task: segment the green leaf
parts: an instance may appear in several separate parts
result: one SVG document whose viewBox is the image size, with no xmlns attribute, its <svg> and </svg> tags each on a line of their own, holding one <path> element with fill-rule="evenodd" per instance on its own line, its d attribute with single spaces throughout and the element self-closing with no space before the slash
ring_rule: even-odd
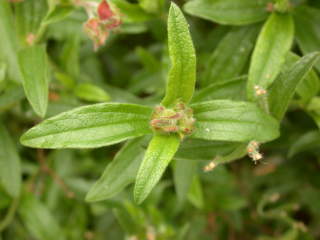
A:
<svg viewBox="0 0 320 240">
<path fill-rule="evenodd" d="M 58 22 L 69 16 L 74 10 L 74 7 L 67 5 L 66 6 L 61 4 L 61 5 L 58 4 L 50 11 L 44 19 L 42 23 L 42 24 L 46 25 Z"/>
<path fill-rule="evenodd" d="M 18 63 L 17 52 L 17 45 L 14 28 L 14 22 L 10 5 L 8 1 L 0 1 L 0 58 L 0 62 L 4 61 L 3 62 L 7 64 L 8 72 L 8 78 L 13 81 L 20 82 L 21 80 L 21 76 Z"/>
<path fill-rule="evenodd" d="M 86 197 L 86 201 L 92 202 L 104 200 L 112 197 L 123 190 L 125 187 L 134 181 L 143 157 L 145 150 L 142 145 L 145 141 L 143 137 L 142 139 L 134 139 L 129 142 L 118 152 L 113 161 L 109 163 L 103 174 L 90 190 Z"/>
<path fill-rule="evenodd" d="M 34 40 L 42 34 L 40 31 L 42 21 L 47 13 L 48 7 L 46 0 L 26 0 L 28 1 L 23 1 L 15 4 L 15 16 L 17 31 L 19 37 L 19 41 L 22 46 L 29 46 L 28 39 L 31 35 Z"/>
<path fill-rule="evenodd" d="M 295 9 L 294 15 L 296 32 L 296 38 L 299 46 L 304 54 L 307 54 L 315 51 L 319 51 L 320 47 L 320 28 L 319 24 L 320 20 L 320 9 L 313 8 L 306 6 L 302 6 Z M 315 65 L 320 72 L 320 61 Z"/>
<path fill-rule="evenodd" d="M 196 76 L 196 58 L 195 51 L 190 34 L 187 23 L 180 9 L 173 2 L 170 8 L 168 20 L 168 37 L 169 53 L 171 61 L 171 67 L 168 78 L 168 82 L 166 91 L 166 95 L 162 102 L 163 105 L 167 107 L 173 105 L 178 100 L 188 103 L 192 98 L 195 86 Z"/>
<path fill-rule="evenodd" d="M 21 178 L 20 159 L 16 147 L 7 130 L 1 122 L 0 123 L 0 179 L 0 183 L 4 188 L 12 197 L 16 197 L 20 195 Z"/>
<path fill-rule="evenodd" d="M 140 136 L 151 133 L 149 122 L 152 111 L 149 107 L 131 104 L 111 103 L 103 103 L 88 106 L 80 107 L 70 111 L 62 113 L 39 124 L 28 131 L 21 137 L 21 143 L 27 146 L 42 148 L 92 148 L 110 145 L 123 141 L 127 139 Z"/>
<path fill-rule="evenodd" d="M 273 140 L 279 136 L 279 125 L 276 120 L 259 109 L 255 104 L 247 102 L 238 102 L 227 100 L 214 100 L 212 101 L 204 102 L 191 105 L 191 107 L 194 111 L 194 116 L 196 120 L 196 129 L 192 137 L 210 140 L 245 142 L 255 140 L 259 142 L 263 142 Z"/>
<path fill-rule="evenodd" d="M 279 73 L 287 55 L 287 54 L 291 47 L 294 35 L 294 26 L 292 16 L 284 14 L 273 13 L 265 24 L 258 38 L 253 54 L 249 71 L 249 77 L 247 87 L 247 91 L 248 99 L 253 100 L 255 97 L 255 85 L 265 89 L 271 85 Z"/>
<path fill-rule="evenodd" d="M 283 117 L 295 92 L 297 87 L 318 59 L 319 59 L 320 53 L 312 53 L 307 55 L 302 58 L 297 62 L 286 72 L 281 74 L 272 85 L 269 91 L 269 102 L 270 110 L 272 115 L 280 121 Z"/>
<path fill-rule="evenodd" d="M 178 151 L 175 156 L 175 159 L 180 160 L 193 161 L 206 160 L 204 161 L 211 160 L 217 155 L 225 155 L 230 153 L 236 148 L 239 146 L 239 143 L 230 142 L 214 141 L 210 141 L 198 139 L 193 139 L 189 138 L 189 139 L 184 140 Z"/>
<path fill-rule="evenodd" d="M 208 86 L 196 92 L 194 98 L 193 96 L 192 102 L 199 102 L 212 100 L 219 99 L 242 100 L 246 100 L 246 90 L 247 76 L 240 76 L 242 77 L 232 78 L 234 79 L 225 80 L 221 82 L 211 84 Z"/>
<path fill-rule="evenodd" d="M 99 87 L 89 83 L 84 83 L 77 85 L 77 87 L 75 89 L 75 95 L 79 98 L 86 101 L 99 102 L 106 102 L 110 100 L 110 97 L 107 92 L 103 89 Z"/>
<path fill-rule="evenodd" d="M 304 103 L 305 103 L 309 102 L 312 98 L 312 97 L 316 96 L 319 91 L 320 87 L 320 81 L 318 76 L 316 72 L 315 72 L 312 68 L 298 85 L 296 91 Z M 290 52 L 286 58 L 286 62 L 283 67 L 281 72 L 284 73 L 288 71 L 297 61 L 301 59 L 301 57 L 292 52 Z"/>
<path fill-rule="evenodd" d="M 12 106 L 13 105 L 17 103 L 25 97 L 22 87 L 15 85 L 9 85 L 5 90 L 0 96 L 0 112 L 6 111 L 6 110 L 11 108 Z"/>
<path fill-rule="evenodd" d="M 23 78 L 23 85 L 26 96 L 34 110 L 39 116 L 44 117 L 46 113 L 47 109 L 48 101 L 48 86 L 49 84 L 47 55 L 45 46 L 33 45 L 35 46 L 25 48 L 19 51 L 19 63 Z"/>
<path fill-rule="evenodd" d="M 180 144 L 180 138 L 176 135 L 155 135 L 149 144 L 148 148 L 138 172 L 134 189 L 134 198 L 137 203 L 143 202 L 160 179 L 168 165 L 174 156 Z"/>
<path fill-rule="evenodd" d="M 258 31 L 259 27 L 255 25 L 253 26 L 244 27 L 238 28 L 233 28 L 220 42 L 220 43 L 213 53 L 211 57 L 207 66 L 207 71 L 203 74 L 205 74 L 205 78 L 203 80 L 202 86 L 206 86 L 211 83 L 224 82 L 224 80 L 236 77 L 242 72 L 249 59 L 249 56 L 254 46 L 255 41 Z"/>
<path fill-rule="evenodd" d="M 301 152 L 310 151 L 314 152 L 320 149 L 320 133 L 317 129 L 317 131 L 311 131 L 304 134 L 298 138 L 296 140 L 290 147 L 288 154 L 289 157 L 292 157 Z"/>
<path fill-rule="evenodd" d="M 30 233 L 38 240 L 54 240 L 58 239 L 64 240 L 65 238 L 64 234 L 62 230 L 57 221 L 47 207 L 42 203 L 33 195 L 31 193 L 27 193 L 22 199 L 18 210 L 19 214 Z"/>
<path fill-rule="evenodd" d="M 180 204 L 183 204 L 187 197 L 187 195 L 191 186 L 194 175 L 196 173 L 197 163 L 196 161 L 191 161 L 177 160 L 176 162 L 175 160 L 174 171 L 174 182 L 175 188 L 177 195 L 178 200 Z"/>
<path fill-rule="evenodd" d="M 190 14 L 193 15 L 222 24 L 239 25 L 244 25 L 264 20 L 268 15 L 267 9 L 267 5 L 271 0 L 262 0 L 258 1 L 246 0 L 192 0 L 187 3 L 184 7 L 185 11 Z"/>
<path fill-rule="evenodd" d="M 188 200 L 196 207 L 200 209 L 202 209 L 204 206 L 204 200 L 202 187 L 200 179 L 198 175 L 195 175 L 192 180 L 192 182 L 188 195 Z"/>
</svg>

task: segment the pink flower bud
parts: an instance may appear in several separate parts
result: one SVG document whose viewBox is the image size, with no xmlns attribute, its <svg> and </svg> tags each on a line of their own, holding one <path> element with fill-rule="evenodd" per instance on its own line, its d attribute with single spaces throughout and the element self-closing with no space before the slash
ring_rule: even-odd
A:
<svg viewBox="0 0 320 240">
<path fill-rule="evenodd" d="M 98 10 L 97 10 L 99 18 L 101 19 L 99 20 L 107 20 L 111 18 L 114 14 L 106 0 L 102 0 L 98 7 Z"/>
</svg>

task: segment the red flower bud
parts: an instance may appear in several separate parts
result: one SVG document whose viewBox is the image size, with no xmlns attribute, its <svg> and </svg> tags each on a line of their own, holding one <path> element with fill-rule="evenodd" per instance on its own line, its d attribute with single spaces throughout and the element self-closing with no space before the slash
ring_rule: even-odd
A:
<svg viewBox="0 0 320 240">
<path fill-rule="evenodd" d="M 102 20 L 106 20 L 111 18 L 114 14 L 106 0 L 102 0 L 98 7 L 98 15 L 101 21 Z"/>
</svg>

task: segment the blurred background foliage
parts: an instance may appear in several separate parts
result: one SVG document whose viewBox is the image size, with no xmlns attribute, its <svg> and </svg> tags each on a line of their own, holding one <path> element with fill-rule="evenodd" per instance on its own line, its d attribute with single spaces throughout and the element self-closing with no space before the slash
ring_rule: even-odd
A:
<svg viewBox="0 0 320 240">
<path fill-rule="evenodd" d="M 226 165 L 219 165 L 210 172 L 204 172 L 202 168 L 216 156 L 231 160 L 244 156 L 236 151 L 238 144 L 185 140 L 172 165 L 145 203 L 139 206 L 132 201 L 132 185 L 108 200 L 95 203 L 85 203 L 85 195 L 123 145 L 119 145 L 91 150 L 38 150 L 22 147 L 19 143 L 19 138 L 23 132 L 41 120 L 33 111 L 26 98 L 15 69 L 17 67 L 13 52 L 27 44 L 30 37 L 46 44 L 49 63 L 49 102 L 46 117 L 86 104 L 108 101 L 138 103 L 152 106 L 162 98 L 170 61 L 168 57 L 166 23 L 169 0 L 112 0 L 122 14 L 123 24 L 111 33 L 105 45 L 97 51 L 93 51 L 93 44 L 83 31 L 83 25 L 87 18 L 86 12 L 68 0 L 35 0 L 13 1 L 1 0 L 0 23 L 0 174 L 0 240 L 80 240 L 126 239 L 131 240 L 187 240 L 204 239 L 249 240 L 253 239 L 310 240 L 320 238 L 320 124 L 320 102 L 318 97 L 304 98 L 297 94 L 282 124 L 282 134 L 280 139 L 262 146 L 263 160 L 256 165 L 247 157 Z M 196 49 L 198 62 L 198 90 L 193 101 L 208 99 L 228 99 L 245 100 L 245 88 L 250 57 L 263 21 L 244 26 L 221 25 L 186 13 Z M 304 37 L 313 36 L 314 48 L 320 49 L 320 14 L 320 4 L 318 0 L 295 0 L 296 22 L 296 35 L 293 51 L 300 56 L 309 50 L 298 45 Z M 7 187 L 6 174 L 11 174 L 6 160 L 10 161 L 15 169 L 22 168 L 21 196 Z M 318 73 L 314 72 L 313 77 L 318 87 L 311 86 L 315 96 L 319 89 Z M 174 1 L 183 8 L 187 1 Z M 140 153 L 147 148 L 141 140 Z M 311 10 L 319 15 L 308 16 Z"/>
</svg>

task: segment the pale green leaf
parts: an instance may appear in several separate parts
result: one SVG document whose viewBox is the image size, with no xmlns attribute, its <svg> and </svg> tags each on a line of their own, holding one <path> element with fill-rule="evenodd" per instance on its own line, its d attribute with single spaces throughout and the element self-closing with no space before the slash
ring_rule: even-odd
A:
<svg viewBox="0 0 320 240">
<path fill-rule="evenodd" d="M 0 179 L 0 183 L 4 188 L 12 197 L 16 197 L 20 194 L 21 178 L 20 159 L 16 147 L 7 130 L 1 122 L 0 123 Z"/>
<path fill-rule="evenodd" d="M 17 82 L 21 82 L 21 76 L 19 68 L 18 60 L 17 55 L 17 45 L 15 33 L 14 29 L 14 22 L 11 9 L 9 3 L 9 1 L 5 1 L 1 0 L 0 3 L 0 58 L 0 62 L 4 61 L 7 65 L 7 74 L 9 79 Z"/>
<path fill-rule="evenodd" d="M 128 185 L 134 181 L 143 157 L 145 150 L 142 145 L 145 141 L 145 139 L 134 139 L 126 144 L 117 154 L 114 159 L 107 167 L 100 178 L 93 186 L 90 190 L 86 197 L 86 201 L 92 202 L 95 201 L 99 201 L 107 199 L 115 195 L 120 192 Z"/>
<path fill-rule="evenodd" d="M 137 203 L 143 202 L 160 179 L 168 165 L 173 158 L 180 144 L 180 138 L 176 135 L 155 135 L 151 141 L 149 145 L 141 165 L 138 172 L 134 189 L 134 198 Z"/>
<path fill-rule="evenodd" d="M 42 148 L 92 148 L 110 145 L 123 141 L 127 139 L 140 136 L 151 133 L 149 122 L 152 111 L 152 108 L 132 104 L 110 103 L 103 103 L 77 108 L 67 112 L 62 113 L 39 124 L 28 131 L 21 137 L 21 143 L 27 146 Z"/>
<path fill-rule="evenodd" d="M 266 22 L 258 38 L 253 54 L 250 65 L 248 82 L 247 87 L 247 93 L 248 99 L 252 100 L 255 99 L 255 85 L 265 89 L 271 85 L 279 73 L 287 55 L 287 54 L 291 47 L 294 35 L 294 26 L 292 16 L 287 14 L 273 13 Z"/>
<path fill-rule="evenodd" d="M 48 68 L 48 62 L 47 57 L 46 50 L 45 46 L 34 45 L 30 47 L 25 48 L 19 51 L 19 62 L 21 71 L 23 78 L 23 85 L 25 92 L 26 96 L 34 110 L 39 116 L 44 117 L 46 113 L 47 109 L 48 101 L 48 87 L 49 83 Z"/>
<path fill-rule="evenodd" d="M 187 104 L 191 100 L 194 91 L 196 78 L 196 58 L 195 51 L 190 34 L 188 24 L 185 19 L 180 9 L 173 2 L 170 8 L 168 20 L 168 37 L 169 53 L 171 61 L 171 68 L 169 74 L 166 92 L 166 95 L 162 102 L 163 106 L 169 106 L 175 104 L 176 101 L 180 100 Z"/>
<path fill-rule="evenodd" d="M 320 53 L 310 53 L 302 58 L 298 61 L 289 69 L 284 73 L 281 74 L 272 85 L 269 91 L 269 103 L 271 114 L 279 120 L 281 120 L 283 117 L 296 90 L 296 89 L 299 84 L 310 70 L 317 60 L 319 59 Z"/>
<path fill-rule="evenodd" d="M 210 140 L 245 142 L 253 140 L 263 142 L 273 140 L 279 136 L 279 125 L 276 120 L 259 109 L 255 104 L 247 102 L 239 102 L 227 100 L 214 100 L 201 103 L 197 103 L 190 106 L 194 111 L 194 116 L 196 120 L 196 129 L 192 137 Z"/>
<path fill-rule="evenodd" d="M 76 96 L 81 99 L 86 101 L 97 102 L 106 102 L 110 100 L 110 97 L 108 93 L 103 89 L 99 87 L 89 83 L 83 83 L 76 86 L 75 91 L 74 90 Z"/>
<path fill-rule="evenodd" d="M 55 5 L 55 6 L 47 15 L 44 19 L 42 23 L 42 24 L 46 25 L 58 22 L 69 16 L 74 10 L 74 7 L 67 5 L 66 6 L 57 4 L 59 5 Z"/>
<path fill-rule="evenodd" d="M 271 1 L 269 0 L 210 0 L 192 0 L 187 3 L 184 7 L 185 11 L 192 15 L 223 24 L 238 25 L 244 25 L 264 20 L 268 15 L 267 8 L 267 4 Z"/>
</svg>

